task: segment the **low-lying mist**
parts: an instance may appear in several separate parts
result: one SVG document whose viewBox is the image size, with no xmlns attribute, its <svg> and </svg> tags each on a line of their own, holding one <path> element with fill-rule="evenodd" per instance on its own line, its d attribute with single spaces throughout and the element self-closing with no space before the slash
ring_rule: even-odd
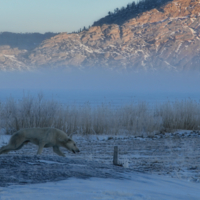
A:
<svg viewBox="0 0 200 200">
<path fill-rule="evenodd" d="M 169 100 L 182 100 L 187 99 L 200 100 L 200 75 L 193 72 L 178 73 L 178 72 L 143 72 L 138 73 L 125 71 L 121 72 L 94 68 L 96 69 L 70 70 L 62 70 L 64 69 L 26 71 L 2 72 L 0 74 L 0 101 L 4 101 L 9 95 L 19 99 L 27 92 L 36 95 L 42 92 L 46 98 L 53 98 L 60 102 L 65 103 L 71 103 L 82 104 L 86 102 L 90 102 L 94 105 L 98 105 L 103 102 L 111 102 L 116 105 L 126 104 L 132 102 L 145 101 L 150 103 L 161 102 Z"/>
<path fill-rule="evenodd" d="M 75 70 L 71 71 L 63 70 L 43 70 L 39 71 L 7 72 L 0 72 L 0 89 L 37 89 L 41 90 L 50 89 L 82 90 L 105 91 L 115 91 L 148 92 L 200 92 L 200 75 L 194 72 L 187 72 L 183 73 L 173 72 L 166 72 L 150 73 L 146 72 L 142 73 L 128 72 L 119 72 L 106 70 L 94 69 L 89 70 Z"/>
</svg>

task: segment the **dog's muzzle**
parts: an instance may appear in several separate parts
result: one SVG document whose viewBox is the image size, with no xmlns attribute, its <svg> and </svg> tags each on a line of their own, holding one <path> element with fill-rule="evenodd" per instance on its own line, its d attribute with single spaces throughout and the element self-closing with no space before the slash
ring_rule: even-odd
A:
<svg viewBox="0 0 200 200">
<path fill-rule="evenodd" d="M 81 151 L 78 149 L 75 151 L 76 150 L 72 150 L 73 153 L 77 153 Z"/>
</svg>

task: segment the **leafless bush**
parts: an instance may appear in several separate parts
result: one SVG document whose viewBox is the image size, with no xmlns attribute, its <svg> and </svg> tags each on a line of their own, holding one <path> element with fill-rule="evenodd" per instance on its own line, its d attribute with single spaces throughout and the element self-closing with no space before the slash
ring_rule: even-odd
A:
<svg viewBox="0 0 200 200">
<path fill-rule="evenodd" d="M 48 101 L 44 101 L 43 99 L 43 95 L 39 93 L 37 99 L 30 95 L 24 95 L 22 99 L 17 101 L 13 98 L 12 97 L 8 98 L 6 102 L 1 106 L 1 127 L 5 128 L 7 133 L 11 133 L 18 130 L 22 128 L 35 127 L 43 127 L 47 126 L 52 127 L 57 121 L 58 113 L 60 109 L 60 105 L 56 102 L 52 100 Z"/>
<path fill-rule="evenodd" d="M 162 121 L 162 126 L 166 129 L 172 130 L 175 129 L 195 130 L 198 130 L 200 127 L 200 106 L 199 102 L 194 101 L 189 99 L 189 100 L 178 101 L 172 102 L 167 102 L 160 105 L 158 111 L 158 115 L 161 117 Z"/>
<path fill-rule="evenodd" d="M 175 129 L 188 129 L 190 130 L 199 129 L 200 123 L 200 103 L 191 100 L 172 102 L 168 102 L 155 106 L 151 106 L 145 102 L 141 102 L 134 104 L 124 105 L 118 108 L 114 107 L 110 104 L 104 104 L 94 107 L 87 103 L 81 106 L 73 105 L 63 105 L 53 100 L 45 100 L 42 94 L 38 94 L 38 96 L 34 97 L 28 94 L 23 96 L 22 100 L 16 100 L 10 96 L 5 103 L 0 103 L 0 126 L 5 129 L 8 134 L 10 134 L 22 128 L 37 127 L 54 127 L 63 130 L 69 134 L 75 133 L 86 134 L 114 134 L 127 133 L 136 135 L 141 134 L 153 135 L 157 132 L 159 132 L 164 129 L 169 131 Z"/>
</svg>

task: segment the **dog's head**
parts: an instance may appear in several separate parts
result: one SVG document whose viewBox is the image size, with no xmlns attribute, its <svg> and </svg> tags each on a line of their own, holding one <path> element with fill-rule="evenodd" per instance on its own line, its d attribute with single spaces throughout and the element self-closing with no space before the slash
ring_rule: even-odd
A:
<svg viewBox="0 0 200 200">
<path fill-rule="evenodd" d="M 69 138 L 65 140 L 64 145 L 68 150 L 73 152 L 74 153 L 80 152 L 75 143 L 72 139 Z"/>
</svg>

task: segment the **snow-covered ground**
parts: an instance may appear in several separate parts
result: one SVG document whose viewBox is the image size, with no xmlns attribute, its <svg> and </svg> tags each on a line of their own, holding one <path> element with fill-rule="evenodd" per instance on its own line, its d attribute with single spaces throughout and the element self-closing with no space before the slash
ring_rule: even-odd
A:
<svg viewBox="0 0 200 200">
<path fill-rule="evenodd" d="M 46 199 L 64 199 L 77 200 L 110 199 L 123 200 L 121 199 L 134 200 L 191 200 L 200 200 L 200 195 L 199 184 L 194 183 L 183 180 L 172 179 L 161 176 L 151 175 L 138 174 L 133 172 L 131 175 L 131 180 L 102 179 L 102 178 L 79 179 L 71 178 L 67 180 L 58 182 L 47 183 L 41 184 L 25 185 L 15 186 L 17 185 L 10 186 L 6 188 L 0 188 L 0 200 L 13 200 L 22 199 L 31 200 L 35 199 L 39 200 Z"/>
<path fill-rule="evenodd" d="M 120 149 L 119 158 L 122 161 L 127 160 L 130 172 L 125 171 L 122 179 L 102 178 L 95 177 L 86 179 L 72 178 L 62 181 L 28 185 L 11 185 L 8 187 L 0 188 L 0 200 L 13 199 L 89 199 L 126 199 L 147 200 L 154 199 L 165 200 L 176 199 L 187 200 L 200 199 L 199 180 L 199 147 L 198 142 L 200 139 L 199 132 L 187 131 L 182 130 L 172 134 L 167 133 L 161 137 L 159 135 L 154 138 L 133 137 L 124 135 L 118 136 L 95 135 L 89 136 L 81 136 L 75 135 L 73 138 L 77 143 L 81 150 L 80 154 L 73 155 L 65 152 L 67 157 L 77 160 L 83 159 L 98 163 L 102 163 L 112 166 L 112 160 L 113 146 L 118 145 Z M 34 155 L 36 152 L 36 146 L 28 144 L 20 150 L 15 152 L 10 152 L 9 155 Z M 10 136 L 5 135 L 1 135 L 0 140 L 0 147 L 8 142 Z M 54 156 L 51 148 L 44 149 L 43 154 Z M 56 164 L 56 162 L 48 161 L 41 159 L 40 162 L 44 164 Z M 70 167 L 75 167 L 77 164 L 71 164 Z M 125 179 L 129 176 L 129 180 Z"/>
</svg>

